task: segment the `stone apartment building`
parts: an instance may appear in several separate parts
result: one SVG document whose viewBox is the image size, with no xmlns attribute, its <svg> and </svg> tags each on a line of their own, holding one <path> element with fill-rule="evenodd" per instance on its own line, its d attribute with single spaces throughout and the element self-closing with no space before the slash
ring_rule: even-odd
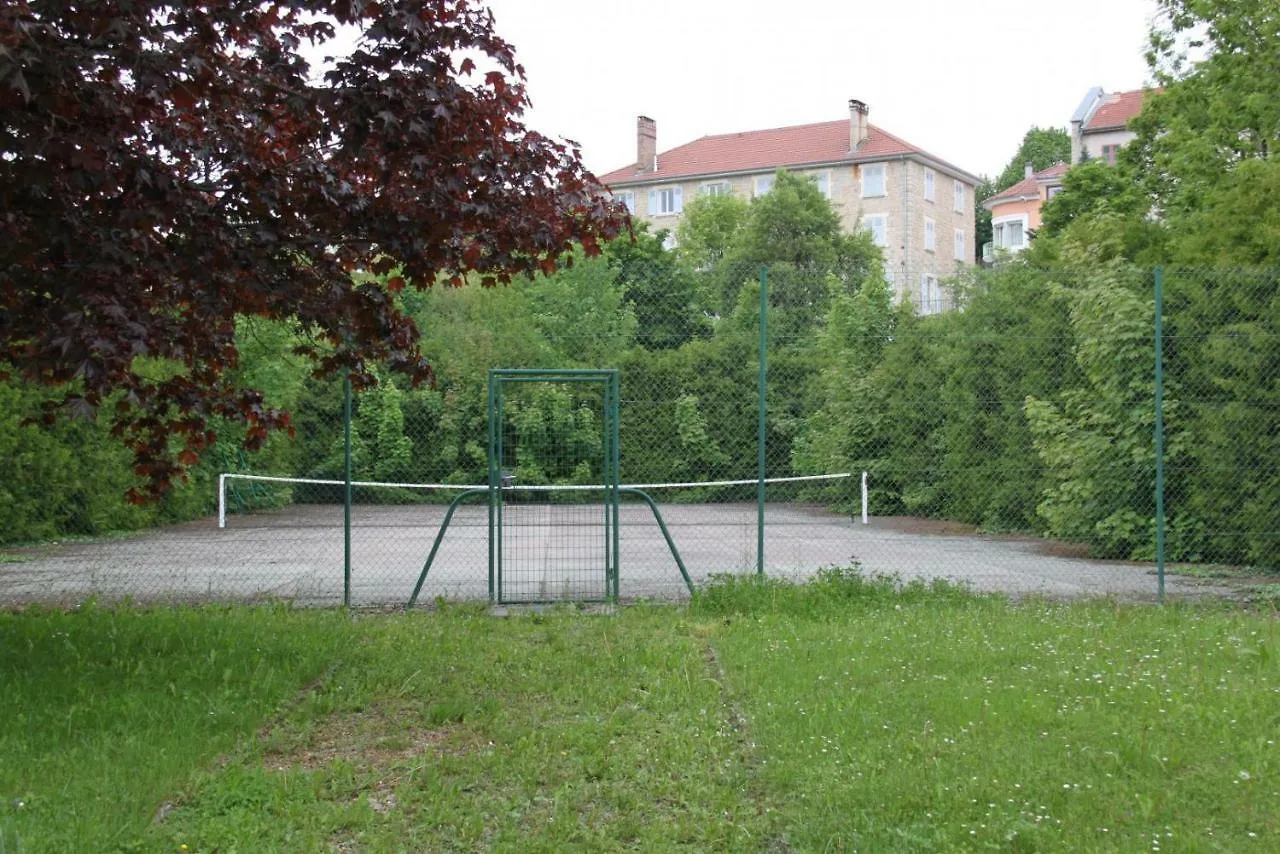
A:
<svg viewBox="0 0 1280 854">
<path fill-rule="evenodd" d="M 637 161 L 600 177 L 616 197 L 624 202 L 635 217 L 650 223 L 652 228 L 675 230 L 687 201 L 700 194 L 736 194 L 749 199 L 769 191 L 778 168 L 809 177 L 832 203 L 846 231 L 867 230 L 885 255 L 886 275 L 899 299 L 911 299 L 922 313 L 933 313 L 950 305 L 940 280 L 974 263 L 975 188 L 979 178 L 869 123 L 867 104 L 851 99 L 846 120 L 704 137 L 659 153 L 655 120 L 641 115 L 637 122 Z"/>
</svg>

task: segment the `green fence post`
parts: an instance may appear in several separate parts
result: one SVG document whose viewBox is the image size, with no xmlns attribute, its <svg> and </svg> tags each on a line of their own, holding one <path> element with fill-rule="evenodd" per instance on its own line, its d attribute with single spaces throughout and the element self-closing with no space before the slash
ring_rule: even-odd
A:
<svg viewBox="0 0 1280 854">
<path fill-rule="evenodd" d="M 760 272 L 758 369 L 758 426 L 757 541 L 757 575 L 763 577 L 765 570 L 765 506 L 766 492 L 765 479 L 766 475 L 767 383 L 767 335 L 768 281 L 767 266 L 761 265 Z"/>
<path fill-rule="evenodd" d="M 343 596 L 344 608 L 350 609 L 351 599 L 351 516 L 352 494 L 352 453 L 351 434 L 352 412 L 352 393 L 349 369 L 345 369 L 344 374 L 343 394 L 344 402 L 344 592 Z"/>
<path fill-rule="evenodd" d="M 1155 473 L 1156 555 L 1158 586 L 1158 600 L 1163 604 L 1165 596 L 1165 522 L 1164 499 L 1164 415 L 1163 406 L 1164 388 L 1163 365 L 1163 267 L 1156 266 L 1154 273 L 1155 322 L 1154 327 L 1155 371 L 1155 419 L 1154 432 L 1155 454 Z"/>
</svg>

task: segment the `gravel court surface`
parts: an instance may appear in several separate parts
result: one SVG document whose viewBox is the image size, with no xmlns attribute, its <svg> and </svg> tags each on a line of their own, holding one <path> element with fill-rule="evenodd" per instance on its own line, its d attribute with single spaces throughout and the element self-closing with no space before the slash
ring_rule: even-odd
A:
<svg viewBox="0 0 1280 854">
<path fill-rule="evenodd" d="M 323 606 L 342 602 L 344 545 L 341 506 L 296 505 L 268 513 L 229 516 L 225 530 L 212 517 L 126 537 L 0 551 L 0 604 L 68 604 L 88 599 L 154 601 L 252 601 L 278 599 Z M 871 519 L 869 524 L 813 506 L 771 503 L 766 510 L 766 566 L 770 575 L 802 578 L 825 566 L 860 564 L 865 571 L 896 574 L 907 580 L 941 578 L 969 584 L 974 590 L 1065 598 L 1112 596 L 1128 599 L 1154 599 L 1157 589 L 1151 565 L 1093 560 L 1056 553 L 1052 545 L 1034 538 L 980 535 L 930 520 Z M 358 506 L 353 509 L 351 602 L 361 606 L 396 606 L 408 601 L 446 510 L 437 504 L 406 507 Z M 519 593 L 603 589 L 591 582 L 582 554 L 604 540 L 590 510 L 524 506 L 510 536 L 519 537 L 519 548 L 507 548 L 509 576 L 519 580 Z M 754 571 L 756 560 L 756 509 L 754 504 L 658 505 L 695 585 L 716 573 Z M 488 508 L 482 503 L 462 505 L 455 514 L 419 599 L 486 600 L 489 594 Z M 623 598 L 684 598 L 688 594 L 672 555 L 647 505 L 625 503 L 620 510 L 620 590 Z M 1192 584 L 1170 575 L 1165 592 L 1174 597 L 1230 595 L 1229 588 Z"/>
</svg>

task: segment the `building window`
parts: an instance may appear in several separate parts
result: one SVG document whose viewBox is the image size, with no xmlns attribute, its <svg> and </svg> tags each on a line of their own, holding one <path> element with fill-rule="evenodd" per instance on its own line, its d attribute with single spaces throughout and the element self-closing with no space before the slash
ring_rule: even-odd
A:
<svg viewBox="0 0 1280 854">
<path fill-rule="evenodd" d="M 1024 241 L 1024 228 L 1022 220 L 1015 220 L 1005 223 L 1005 236 L 1008 247 L 1013 248 L 1018 248 L 1022 246 Z"/>
<path fill-rule="evenodd" d="M 885 164 L 874 164 L 862 166 L 862 198 L 886 196 L 886 179 Z"/>
<path fill-rule="evenodd" d="M 828 172 L 823 172 L 809 174 L 804 177 L 813 182 L 821 194 L 826 198 L 830 199 L 830 184 Z"/>
<path fill-rule="evenodd" d="M 954 200 L 954 211 L 960 213 L 964 213 L 965 201 L 965 187 L 963 183 L 959 181 L 955 181 L 953 190 Z"/>
<path fill-rule="evenodd" d="M 1055 185 L 1047 188 L 1047 199 L 1053 199 L 1058 193 L 1062 191 L 1063 187 L 1059 185 Z"/>
<path fill-rule="evenodd" d="M 964 261 L 966 256 L 965 249 L 965 236 L 963 230 L 957 229 L 954 232 L 954 258 L 958 261 Z"/>
<path fill-rule="evenodd" d="M 1018 251 L 1024 246 L 1025 222 L 1021 216 L 1011 219 L 993 222 L 993 241 L 996 248 L 1008 251 Z"/>
<path fill-rule="evenodd" d="M 874 245 L 881 247 L 888 247 L 887 230 L 887 215 L 882 214 L 865 216 L 862 219 L 862 224 L 863 230 L 867 231 L 871 235 Z"/>
<path fill-rule="evenodd" d="M 927 251 L 936 251 L 936 232 L 935 221 L 927 216 L 924 221 L 924 249 Z"/>
<path fill-rule="evenodd" d="M 726 182 L 716 182 L 702 185 L 701 190 L 704 195 L 711 196 L 721 196 L 730 194 L 730 185 Z"/>
<path fill-rule="evenodd" d="M 676 236 L 673 231 L 664 231 L 663 233 L 662 245 L 663 249 L 670 251 L 675 249 L 678 245 Z"/>
<path fill-rule="evenodd" d="M 653 189 L 649 191 L 649 216 L 664 216 L 682 213 L 682 190 L 679 186 Z"/>
<path fill-rule="evenodd" d="M 619 191 L 614 194 L 615 200 L 622 203 L 630 214 L 635 214 L 635 199 L 633 191 Z"/>
<path fill-rule="evenodd" d="M 936 314 L 942 310 L 942 299 L 937 277 L 930 274 L 922 274 L 920 280 L 920 314 Z"/>
<path fill-rule="evenodd" d="M 772 174 L 759 176 L 754 179 L 754 196 L 761 196 L 767 194 L 772 188 L 774 184 L 776 175 Z"/>
<path fill-rule="evenodd" d="M 924 174 L 924 198 L 928 201 L 935 201 L 935 192 L 936 176 L 934 170 L 925 167 Z"/>
<path fill-rule="evenodd" d="M 1120 147 L 1119 145 L 1103 145 L 1101 158 L 1106 162 L 1115 165 L 1117 156 Z"/>
</svg>

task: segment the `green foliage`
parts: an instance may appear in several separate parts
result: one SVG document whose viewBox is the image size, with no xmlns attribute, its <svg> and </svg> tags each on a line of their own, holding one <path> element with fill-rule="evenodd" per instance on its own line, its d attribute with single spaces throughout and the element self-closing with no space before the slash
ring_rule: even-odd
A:
<svg viewBox="0 0 1280 854">
<path fill-rule="evenodd" d="M 126 502 L 125 492 L 140 483 L 133 471 L 132 457 L 114 438 L 105 419 L 62 420 L 47 426 L 37 423 L 42 404 L 59 393 L 13 380 L 0 382 L 0 543 L 17 543 L 140 529 L 158 523 L 183 520 L 210 509 L 214 500 L 211 482 L 214 465 L 210 460 L 190 471 L 187 481 L 176 486 L 160 502 L 143 505 Z"/>
<path fill-rule="evenodd" d="M 1060 392 L 1055 402 L 1028 395 L 1025 412 L 1037 451 L 1045 465 L 1049 484 L 1037 509 L 1053 537 L 1091 542 L 1102 557 L 1151 557 L 1154 545 L 1154 452 L 1152 441 L 1154 426 L 1154 382 L 1151 370 L 1151 336 L 1153 313 L 1148 280 L 1127 270 L 1084 271 L 1065 295 L 1070 311 L 1074 359 L 1082 381 Z"/>
<path fill-rule="evenodd" d="M 713 268 L 724 261 L 748 215 L 749 203 L 735 194 L 724 194 L 716 196 L 701 195 L 686 204 L 677 232 L 677 257 L 689 269 L 703 271 Z"/>
<path fill-rule="evenodd" d="M 675 255 L 662 247 L 668 232 L 664 230 L 651 234 L 645 222 L 637 225 L 635 241 L 617 240 L 608 245 L 606 254 L 609 264 L 636 319 L 639 343 L 650 349 L 666 349 L 678 346 L 707 332 L 706 320 L 699 308 L 694 277 L 686 266 L 679 264 Z M 581 329 L 591 329 L 576 317 L 565 321 Z"/>
<path fill-rule="evenodd" d="M 783 615 L 813 619 L 848 619 L 852 612 L 889 605 L 972 601 L 975 597 L 962 586 L 938 579 L 927 583 L 917 578 L 907 582 L 894 576 L 879 574 L 867 574 L 857 564 L 847 567 L 829 567 L 821 569 L 809 580 L 797 582 L 784 578 L 728 574 L 716 576 L 696 591 L 690 604 L 691 614 L 701 617 L 755 617 Z"/>
<path fill-rule="evenodd" d="M 974 191 L 975 218 L 974 263 L 982 263 L 982 247 L 993 240 L 992 212 L 981 203 L 998 192 L 995 183 L 989 178 L 984 176 Z"/>
</svg>

